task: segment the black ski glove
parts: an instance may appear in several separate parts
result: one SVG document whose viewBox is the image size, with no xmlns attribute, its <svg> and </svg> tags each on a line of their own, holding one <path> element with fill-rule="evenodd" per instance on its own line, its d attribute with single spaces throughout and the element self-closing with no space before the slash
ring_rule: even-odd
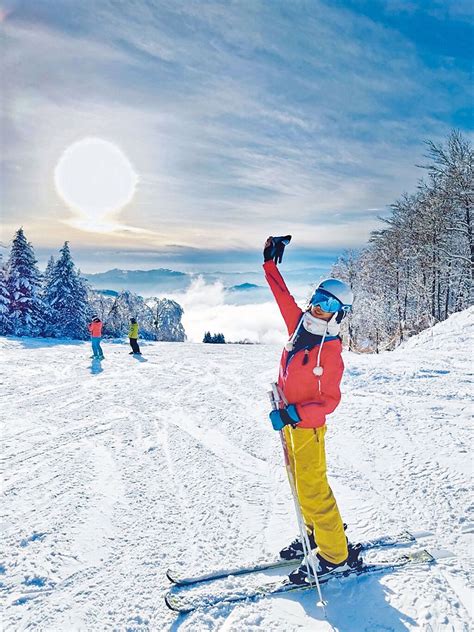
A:
<svg viewBox="0 0 474 632">
<path fill-rule="evenodd" d="M 274 260 L 275 264 L 281 263 L 285 247 L 285 246 L 289 244 L 291 240 L 291 235 L 285 235 L 287 236 L 268 237 L 265 243 L 264 252 L 263 250 L 264 261 Z"/>
</svg>

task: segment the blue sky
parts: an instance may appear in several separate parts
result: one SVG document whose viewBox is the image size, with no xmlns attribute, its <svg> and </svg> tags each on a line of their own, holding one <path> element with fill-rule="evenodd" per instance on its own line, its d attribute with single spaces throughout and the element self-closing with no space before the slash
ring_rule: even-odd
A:
<svg viewBox="0 0 474 632">
<path fill-rule="evenodd" d="M 289 264 L 313 266 L 345 249 L 363 245 L 390 203 L 406 190 L 413 190 L 422 173 L 414 165 L 423 162 L 423 140 L 443 141 L 453 126 L 472 136 L 472 10 L 469 2 L 410 1 L 300 0 L 174 1 L 0 0 L 3 41 L 1 67 L 4 86 L 1 125 L 3 150 L 1 159 L 3 242 L 8 243 L 14 230 L 21 224 L 42 259 L 68 238 L 81 269 L 91 272 L 112 267 L 144 268 L 164 266 L 179 269 L 250 269 L 260 262 L 261 243 L 268 234 L 294 234 Z M 129 204 L 115 211 L 100 231 L 82 221 L 56 191 L 53 172 L 64 150 L 87 137 L 113 142 L 129 160 L 138 181 Z"/>
</svg>

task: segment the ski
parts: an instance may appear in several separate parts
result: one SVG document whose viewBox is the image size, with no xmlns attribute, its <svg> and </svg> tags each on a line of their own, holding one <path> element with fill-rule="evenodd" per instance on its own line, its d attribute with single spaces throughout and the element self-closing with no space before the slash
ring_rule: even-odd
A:
<svg viewBox="0 0 474 632">
<path fill-rule="evenodd" d="M 300 592 L 316 587 L 313 585 L 306 584 L 300 585 L 291 583 L 288 578 L 273 582 L 266 582 L 254 588 L 244 589 L 240 592 L 229 592 L 218 595 L 194 595 L 188 591 L 181 594 L 169 591 L 165 596 L 166 605 L 172 610 L 181 613 L 188 613 L 198 609 L 230 604 L 293 592 Z M 430 564 L 435 561 L 435 557 L 425 550 L 420 550 L 415 552 L 408 552 L 395 558 L 394 560 L 365 564 L 343 572 L 335 572 L 329 573 L 319 578 L 319 583 L 324 584 L 333 579 L 340 579 L 396 570 L 414 564 Z"/>
<path fill-rule="evenodd" d="M 224 569 L 192 576 L 185 576 L 176 571 L 168 570 L 166 574 L 169 580 L 173 583 L 180 586 L 191 585 L 213 580 L 221 579 L 230 576 L 251 574 L 251 573 L 276 569 L 281 567 L 294 566 L 302 556 L 299 558 L 294 558 L 291 560 L 285 560 L 281 559 L 260 563 L 254 565 L 238 568 Z M 424 537 L 432 534 L 428 531 L 413 533 L 404 531 L 396 535 L 391 535 L 381 536 L 374 539 L 361 542 L 355 546 L 360 547 L 360 551 L 367 551 L 372 549 L 395 546 L 409 545 L 415 543 L 417 537 Z"/>
</svg>

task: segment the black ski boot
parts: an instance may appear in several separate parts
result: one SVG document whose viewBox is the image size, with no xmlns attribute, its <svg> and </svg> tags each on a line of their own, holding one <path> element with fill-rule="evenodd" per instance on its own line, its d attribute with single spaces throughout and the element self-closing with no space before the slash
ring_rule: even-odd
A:
<svg viewBox="0 0 474 632">
<path fill-rule="evenodd" d="M 309 585 L 313 576 L 313 563 L 318 579 L 334 572 L 338 573 L 350 570 L 359 566 L 362 566 L 363 562 L 361 558 L 354 554 L 341 563 L 337 564 L 330 563 L 318 553 L 311 552 L 312 559 L 310 564 L 307 559 L 295 570 L 290 573 L 288 577 L 293 584 L 302 585 Z"/>
<path fill-rule="evenodd" d="M 359 557 L 363 546 L 359 543 L 351 544 L 353 543 L 348 542 L 348 555 L 347 562 L 351 567 L 355 567 L 359 565 L 363 560 Z"/>
<path fill-rule="evenodd" d="M 297 536 L 293 542 L 288 546 L 282 549 L 279 554 L 282 559 L 288 560 L 299 559 L 303 559 L 304 555 L 304 551 L 300 536 Z M 310 545 L 311 550 L 315 549 L 317 545 L 314 538 L 314 534 L 308 532 L 308 537 Z M 348 526 L 345 522 L 343 525 L 344 531 L 346 531 Z M 348 548 L 352 546 L 346 537 Z"/>
<path fill-rule="evenodd" d="M 300 536 L 297 536 L 293 542 L 289 545 L 281 550 L 279 554 L 282 559 L 288 560 L 299 559 L 303 559 L 304 555 L 304 551 L 302 542 Z M 311 549 L 317 548 L 315 542 L 313 533 L 308 533 L 308 537 Z"/>
</svg>

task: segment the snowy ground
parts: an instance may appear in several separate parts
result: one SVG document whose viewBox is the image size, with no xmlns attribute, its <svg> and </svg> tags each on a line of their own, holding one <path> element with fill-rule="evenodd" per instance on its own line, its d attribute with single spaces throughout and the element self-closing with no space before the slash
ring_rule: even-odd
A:
<svg viewBox="0 0 474 632">
<path fill-rule="evenodd" d="M 413 547 L 450 549 L 455 555 L 429 568 L 416 568 L 354 580 L 334 580 L 323 588 L 328 605 L 325 616 L 311 592 L 176 616 L 164 606 L 163 597 L 169 586 L 164 571 L 185 561 L 194 568 L 227 566 L 270 557 L 295 534 L 295 522 L 278 440 L 267 419 L 267 386 L 276 374 L 280 349 L 275 346 L 251 346 L 153 343 L 144 346 L 142 361 L 129 357 L 126 345 L 104 343 L 106 359 L 101 364 L 91 364 L 88 345 L 35 340 L 0 339 L 3 360 L 1 382 L 5 423 L 2 432 L 3 484 L 1 578 L 5 630 L 54 630 L 287 631 L 470 630 L 473 518 L 471 489 L 470 380 L 474 311 L 462 313 L 413 339 L 396 352 L 373 356 L 347 355 L 342 404 L 330 419 L 328 437 L 329 475 L 352 540 L 403 530 L 431 530 L 434 534 Z M 227 587 L 239 583 L 236 577 L 220 583 Z"/>
</svg>

